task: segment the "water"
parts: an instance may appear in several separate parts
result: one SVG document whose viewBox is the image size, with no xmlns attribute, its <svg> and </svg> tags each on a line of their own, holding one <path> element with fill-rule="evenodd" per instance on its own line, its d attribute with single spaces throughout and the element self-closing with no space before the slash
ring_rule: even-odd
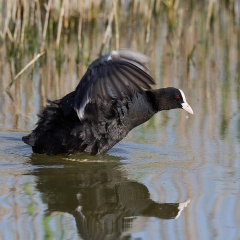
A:
<svg viewBox="0 0 240 240">
<path fill-rule="evenodd" d="M 0 239 L 165 239 L 240 239 L 240 233 L 240 111 L 240 88 L 239 29 L 233 16 L 224 8 L 219 9 L 219 18 L 215 19 L 208 33 L 205 28 L 206 22 L 206 12 L 200 12 L 196 6 L 190 16 L 184 7 L 178 13 L 179 26 L 170 30 L 169 19 L 155 16 L 151 26 L 151 36 L 147 45 L 145 31 L 139 23 L 140 19 L 124 23 L 125 19 L 119 19 L 119 24 L 126 24 L 125 28 L 120 28 L 120 47 L 129 47 L 145 52 L 151 56 L 153 60 L 150 65 L 151 72 L 159 87 L 173 86 L 183 89 L 188 102 L 194 110 L 194 116 L 182 110 L 173 110 L 156 114 L 152 119 L 130 132 L 126 138 L 111 149 L 107 154 L 100 156 L 90 156 L 82 154 L 67 156 L 48 156 L 33 154 L 30 147 L 21 142 L 21 138 L 34 128 L 37 118 L 37 114 L 45 103 L 46 98 L 56 99 L 72 91 L 88 65 L 98 54 L 101 44 L 103 33 L 98 31 L 101 19 L 85 37 L 81 57 L 76 52 L 76 42 L 65 35 L 62 40 L 63 47 L 59 50 L 55 50 L 55 43 L 48 42 L 45 56 L 16 80 L 11 87 L 7 90 L 15 75 L 33 58 L 34 53 L 15 49 L 13 55 L 6 44 L 1 45 L 0 68 L 0 205 Z M 114 40 L 109 42 L 105 50 L 114 48 Z"/>
<path fill-rule="evenodd" d="M 20 139 L 25 134 L 17 132 L 1 132 L 0 137 L 1 145 L 1 178 L 0 239 L 107 239 L 117 239 L 124 236 L 131 236 L 130 239 L 140 238 L 145 239 L 225 239 L 230 236 L 230 239 L 238 239 L 240 235 L 239 230 L 239 195 L 240 165 L 238 160 L 240 152 L 239 143 L 235 126 L 239 115 L 232 118 L 226 139 L 219 138 L 219 129 L 213 129 L 213 134 L 209 134 L 208 124 L 201 128 L 196 120 L 198 114 L 186 118 L 187 114 L 180 110 L 176 112 L 170 112 L 167 124 L 155 124 L 151 126 L 143 125 L 132 131 L 124 141 L 118 144 L 103 156 L 95 156 L 81 155 L 65 157 L 64 156 L 48 157 L 32 153 L 30 148 L 22 143 Z M 184 202 L 190 200 L 187 206 L 179 214 L 178 206 L 172 204 Z M 183 118 L 180 128 L 177 120 Z"/>
</svg>

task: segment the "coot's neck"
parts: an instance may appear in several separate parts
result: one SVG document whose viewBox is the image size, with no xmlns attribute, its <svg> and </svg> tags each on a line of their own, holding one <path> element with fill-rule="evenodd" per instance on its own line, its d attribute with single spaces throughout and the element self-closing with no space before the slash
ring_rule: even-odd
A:
<svg viewBox="0 0 240 240">
<path fill-rule="evenodd" d="M 162 88 L 160 89 L 155 89 L 146 91 L 148 98 L 152 104 L 153 108 L 156 112 L 163 110 L 168 110 L 172 108 L 169 105 L 169 100 L 168 88 Z"/>
</svg>

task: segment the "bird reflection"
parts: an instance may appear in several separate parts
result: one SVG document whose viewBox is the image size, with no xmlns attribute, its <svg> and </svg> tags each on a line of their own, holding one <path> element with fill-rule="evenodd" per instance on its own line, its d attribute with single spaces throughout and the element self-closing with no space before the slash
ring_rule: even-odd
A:
<svg viewBox="0 0 240 240">
<path fill-rule="evenodd" d="M 154 217 L 162 219 L 173 219 L 179 217 L 181 212 L 187 205 L 189 200 L 183 203 L 158 203 L 150 199 L 150 195 L 146 186 L 138 182 L 128 179 L 123 169 L 121 168 L 122 164 L 118 159 L 108 155 L 99 160 L 99 156 L 88 156 L 86 160 L 82 155 L 79 163 L 75 158 L 74 163 L 71 159 L 63 160 L 56 157 L 43 156 L 34 154 L 31 158 L 31 164 L 36 166 L 29 174 L 36 176 L 36 187 L 43 195 L 43 201 L 48 205 L 47 210 L 49 213 L 57 211 L 70 213 L 74 216 L 79 234 L 83 239 L 105 239 L 107 235 L 109 239 L 116 239 L 120 237 L 123 232 L 131 229 L 132 223 L 138 216 L 143 216 Z"/>
</svg>

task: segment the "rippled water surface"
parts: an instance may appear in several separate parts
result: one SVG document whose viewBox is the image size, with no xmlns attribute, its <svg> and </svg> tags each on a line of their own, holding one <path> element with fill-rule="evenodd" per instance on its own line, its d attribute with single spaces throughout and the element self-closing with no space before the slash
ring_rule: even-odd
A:
<svg viewBox="0 0 240 240">
<path fill-rule="evenodd" d="M 45 104 L 47 98 L 54 99 L 59 98 L 73 90 L 90 62 L 97 57 L 104 33 L 99 27 L 101 20 L 105 29 L 104 17 L 90 26 L 84 23 L 83 28 L 90 29 L 84 37 L 81 53 L 76 53 L 76 39 L 72 38 L 68 39 L 66 34 L 62 39 L 62 48 L 58 51 L 51 41 L 47 44 L 45 56 L 16 80 L 13 81 L 14 76 L 34 57 L 32 52 L 11 49 L 6 45 L 1 45 L 0 96 L 0 239 L 168 239 L 240 239 L 240 84 L 240 28 L 237 21 L 227 8 L 219 8 L 218 18 L 212 19 L 209 30 L 206 20 L 208 8 L 201 12 L 198 7 L 189 10 L 180 6 L 176 18 L 176 26 L 170 26 L 168 15 L 153 15 L 148 39 L 149 28 L 145 29 L 140 17 L 134 20 L 134 14 L 129 16 L 127 10 L 119 19 L 120 48 L 131 48 L 144 52 L 152 58 L 150 66 L 152 76 L 156 79 L 157 87 L 174 86 L 183 90 L 189 103 L 193 109 L 194 116 L 180 109 L 158 113 L 149 121 L 131 131 L 125 139 L 113 147 L 107 154 L 99 156 L 90 156 L 82 154 L 67 156 L 48 156 L 33 154 L 31 148 L 22 142 L 21 138 L 34 128 L 37 118 L 37 114 Z M 116 47 L 114 38 L 106 44 L 104 52 Z"/>
</svg>

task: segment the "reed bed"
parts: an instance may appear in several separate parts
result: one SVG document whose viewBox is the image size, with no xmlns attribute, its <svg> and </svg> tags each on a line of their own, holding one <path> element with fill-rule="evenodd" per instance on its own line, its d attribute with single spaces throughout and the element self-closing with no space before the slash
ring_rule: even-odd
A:
<svg viewBox="0 0 240 240">
<path fill-rule="evenodd" d="M 138 50 L 151 56 L 153 60 L 150 65 L 151 73 L 156 80 L 159 87 L 168 86 L 175 86 L 184 87 L 189 93 L 194 92 L 199 97 L 203 96 L 210 100 L 210 105 L 215 108 L 217 104 L 212 96 L 216 96 L 216 89 L 222 93 L 223 103 L 223 117 L 228 114 L 226 110 L 230 102 L 224 89 L 234 89 L 238 99 L 240 99 L 239 81 L 240 77 L 240 36 L 239 31 L 240 7 L 236 1 L 203 1 L 152 0 L 148 1 L 139 0 L 131 1 L 124 0 L 102 1 L 53 0 L 43 1 L 38 0 L 32 1 L 5 1 L 1 0 L 0 4 L 1 8 L 0 43 L 0 127 L 8 128 L 31 129 L 36 121 L 36 117 L 47 98 L 54 99 L 59 98 L 73 90 L 89 64 L 93 60 L 100 54 L 119 48 L 129 48 Z"/>
<path fill-rule="evenodd" d="M 0 10 L 0 35 L 2 42 L 9 41 L 16 45 L 25 43 L 33 40 L 37 41 L 40 48 L 43 52 L 47 40 L 55 41 L 56 48 L 59 49 L 63 35 L 70 34 L 75 34 L 80 48 L 82 48 L 84 34 L 90 34 L 90 28 L 97 23 L 100 27 L 103 33 L 103 37 L 99 53 L 103 51 L 105 46 L 111 38 L 114 38 L 115 48 L 119 48 L 119 28 L 124 26 L 124 23 L 129 20 L 135 21 L 142 20 L 141 23 L 145 30 L 145 42 L 148 43 L 150 38 L 152 25 L 154 20 L 160 17 L 166 17 L 168 24 L 169 33 L 172 34 L 174 29 L 181 23 L 181 20 L 187 9 L 187 14 L 191 14 L 192 10 L 198 8 L 199 11 L 204 11 L 206 14 L 205 30 L 209 31 L 213 23 L 223 9 L 227 9 L 235 19 L 236 24 L 240 24 L 240 5 L 238 1 L 232 0 L 225 1 L 207 0 L 198 1 L 190 0 L 185 1 L 173 0 L 152 0 L 148 1 L 138 0 L 113 0 L 111 1 L 97 0 L 37 0 L 32 1 L 22 0 L 0 0 Z"/>
<path fill-rule="evenodd" d="M 160 0 L 156 1 L 154 5 L 152 0 L 149 4 L 143 1 L 119 1 L 115 0 L 111 1 L 104 1 L 98 0 L 94 1 L 66 0 L 52 0 L 44 1 L 38 0 L 32 1 L 20 0 L 22 1 L 11 0 L 9 1 L 4 0 L 0 1 L 1 9 L 1 27 L 0 35 L 3 41 L 9 41 L 19 45 L 29 40 L 29 36 L 34 35 L 38 40 L 42 47 L 44 47 L 46 40 L 55 40 L 57 50 L 60 46 L 62 35 L 72 33 L 76 34 L 80 48 L 82 45 L 82 34 L 89 32 L 83 29 L 89 27 L 97 21 L 101 22 L 104 29 L 104 35 L 102 44 L 105 44 L 112 35 L 113 23 L 115 30 L 115 37 L 118 38 L 118 10 L 134 14 L 135 16 L 140 13 L 146 20 L 148 27 L 153 8 L 160 4 Z"/>
</svg>

